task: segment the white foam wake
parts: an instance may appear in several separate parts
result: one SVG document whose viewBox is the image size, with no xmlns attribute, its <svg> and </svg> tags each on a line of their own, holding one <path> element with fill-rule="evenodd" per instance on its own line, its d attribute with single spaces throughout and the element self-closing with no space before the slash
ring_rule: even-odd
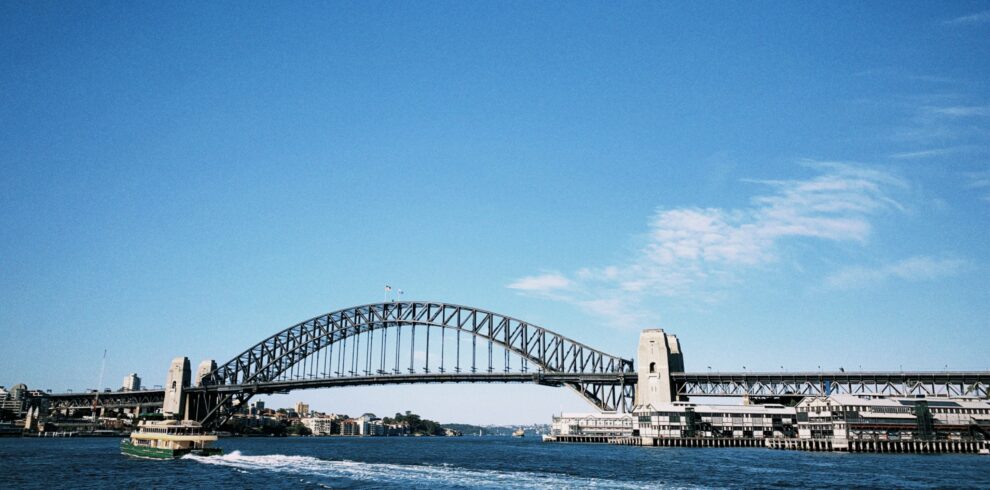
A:
<svg viewBox="0 0 990 490">
<path fill-rule="evenodd" d="M 390 483 L 405 487 L 414 486 L 430 487 L 441 486 L 520 488 L 537 489 L 580 488 L 611 488 L 624 489 L 657 488 L 657 484 L 627 483 L 595 478 L 586 478 L 554 473 L 539 473 L 469 469 L 446 466 L 422 465 L 406 465 L 324 460 L 307 456 L 277 455 L 260 455 L 256 456 L 242 455 L 238 450 L 222 456 L 206 457 L 188 455 L 184 457 L 206 464 L 219 465 L 246 471 L 264 471 L 372 482 Z"/>
</svg>

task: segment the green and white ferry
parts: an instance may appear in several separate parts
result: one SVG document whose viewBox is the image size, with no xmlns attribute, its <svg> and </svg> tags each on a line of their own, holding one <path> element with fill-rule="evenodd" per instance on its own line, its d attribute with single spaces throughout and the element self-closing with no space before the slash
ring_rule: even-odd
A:
<svg viewBox="0 0 990 490">
<path fill-rule="evenodd" d="M 210 446 L 218 439 L 216 435 L 205 434 L 200 424 L 193 421 L 161 420 L 163 421 L 140 421 L 137 430 L 131 433 L 130 438 L 121 441 L 120 445 L 122 454 L 138 457 L 154 459 L 171 459 L 180 457 L 187 454 L 206 456 L 218 455 L 222 454 L 222 449 Z"/>
</svg>

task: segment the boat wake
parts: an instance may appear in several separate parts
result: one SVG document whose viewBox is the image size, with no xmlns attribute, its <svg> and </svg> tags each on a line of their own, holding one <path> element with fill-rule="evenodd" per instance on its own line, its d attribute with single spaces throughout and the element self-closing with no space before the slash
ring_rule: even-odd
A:
<svg viewBox="0 0 990 490">
<path fill-rule="evenodd" d="M 206 457 L 187 455 L 183 459 L 191 459 L 204 464 L 224 466 L 244 471 L 263 471 L 283 473 L 291 475 L 391 484 L 407 488 L 411 487 L 434 488 L 439 486 L 470 487 L 547 489 L 568 488 L 611 488 L 626 489 L 657 488 L 658 484 L 626 483 L 603 479 L 578 477 L 564 474 L 496 471 L 492 470 L 477 470 L 447 466 L 423 465 L 406 465 L 324 460 L 307 456 L 279 455 L 242 455 L 238 450 L 222 456 Z"/>
</svg>

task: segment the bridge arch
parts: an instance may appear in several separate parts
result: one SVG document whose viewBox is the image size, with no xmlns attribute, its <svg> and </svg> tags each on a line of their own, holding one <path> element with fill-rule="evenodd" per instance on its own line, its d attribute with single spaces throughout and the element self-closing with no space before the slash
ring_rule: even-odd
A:
<svg viewBox="0 0 990 490">
<path fill-rule="evenodd" d="M 343 309 L 315 317 L 282 330 L 256 344 L 203 376 L 200 382 L 202 399 L 210 399 L 210 392 L 234 393 L 230 388 L 237 387 L 240 393 L 258 392 L 270 386 L 316 387 L 319 383 L 286 382 L 300 366 L 312 366 L 314 356 L 318 365 L 322 352 L 324 363 L 333 356 L 333 348 L 347 348 L 350 340 L 355 357 L 363 339 L 369 355 L 363 369 L 337 370 L 316 370 L 318 375 L 335 379 L 334 384 L 380 384 L 422 382 L 481 382 L 504 381 L 509 377 L 492 377 L 491 346 L 497 346 L 506 352 L 505 372 L 509 371 L 508 352 L 519 359 L 521 372 L 528 372 L 530 364 L 534 367 L 533 380 L 544 384 L 569 386 L 598 408 L 604 410 L 627 409 L 631 400 L 630 391 L 623 385 L 626 373 L 633 373 L 633 362 L 598 350 L 549 330 L 512 317 L 469 306 L 434 302 L 405 301 L 369 304 Z M 462 335 L 489 343 L 487 373 L 477 373 L 477 365 L 472 364 L 470 374 L 464 373 L 457 376 L 429 376 L 430 329 L 440 329 L 441 338 L 450 330 L 459 340 Z M 426 366 L 413 366 L 416 327 L 426 328 Z M 400 339 L 404 331 L 411 336 L 408 375 L 399 375 Z M 199 412 L 198 418 L 210 418 L 236 395 L 213 395 L 212 409 Z M 393 340 L 396 361 L 390 370 L 384 369 L 389 332 L 397 337 Z M 543 374 L 555 375 L 575 375 L 562 382 L 544 381 Z M 381 351 L 378 366 L 371 366 L 372 349 Z M 444 344 L 441 339 L 440 353 L 442 360 Z M 445 371 L 441 360 L 440 373 Z"/>
</svg>

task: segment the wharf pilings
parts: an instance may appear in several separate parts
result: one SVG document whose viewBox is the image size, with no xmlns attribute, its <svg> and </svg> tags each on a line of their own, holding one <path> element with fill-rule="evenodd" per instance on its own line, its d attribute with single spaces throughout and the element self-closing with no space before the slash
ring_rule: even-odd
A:
<svg viewBox="0 0 990 490">
<path fill-rule="evenodd" d="M 711 447 L 764 447 L 764 440 L 755 438 L 664 438 L 642 437 L 622 437 L 608 439 L 608 444 L 619 445 L 648 446 L 665 447 L 690 447 L 694 448 Z"/>
<path fill-rule="evenodd" d="M 830 451 L 858 453 L 895 453 L 928 454 L 963 453 L 969 454 L 980 453 L 990 448 L 990 444 L 986 441 L 966 440 L 874 440 L 870 439 L 856 440 L 844 440 L 840 441 L 825 439 L 766 439 L 766 447 L 781 450 Z"/>
<path fill-rule="evenodd" d="M 818 452 L 884 453 L 915 454 L 987 454 L 990 450 L 990 441 L 968 440 L 844 440 L 822 439 L 780 438 L 664 438 L 625 436 L 620 437 L 601 435 L 555 435 L 544 437 L 544 441 L 562 443 L 590 443 L 633 446 L 710 448 L 747 447 L 762 447 L 778 450 L 796 450 Z"/>
</svg>

